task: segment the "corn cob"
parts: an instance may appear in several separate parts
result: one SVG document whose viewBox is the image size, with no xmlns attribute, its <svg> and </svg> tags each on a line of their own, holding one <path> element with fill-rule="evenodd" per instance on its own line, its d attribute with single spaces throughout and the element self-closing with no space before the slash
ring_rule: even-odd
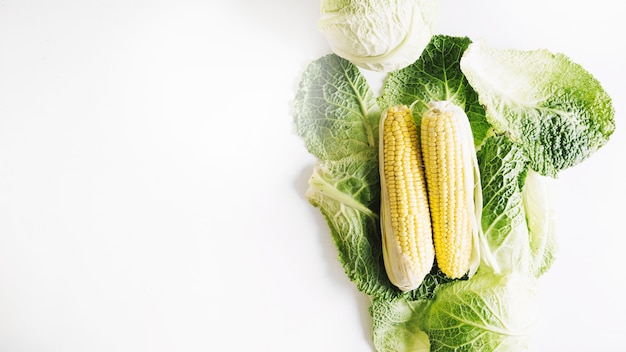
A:
<svg viewBox="0 0 626 352">
<path fill-rule="evenodd" d="M 382 114 L 379 131 L 380 151 L 379 149 L 381 184 L 381 222 L 383 257 L 386 271 L 391 282 L 402 291 L 409 291 L 419 287 L 426 274 L 430 272 L 434 262 L 434 251 L 427 195 L 416 125 L 410 110 L 407 106 L 390 107 Z"/>
<path fill-rule="evenodd" d="M 477 270 L 479 259 L 477 249 L 480 213 L 483 205 L 479 185 L 476 191 L 475 186 L 479 180 L 475 149 L 471 130 L 467 116 L 461 108 L 447 101 L 431 102 L 421 121 L 421 139 L 432 221 L 433 237 L 438 267 L 448 278 L 460 278 L 469 272 L 470 276 Z M 475 201 L 480 205 L 475 207 Z"/>
</svg>

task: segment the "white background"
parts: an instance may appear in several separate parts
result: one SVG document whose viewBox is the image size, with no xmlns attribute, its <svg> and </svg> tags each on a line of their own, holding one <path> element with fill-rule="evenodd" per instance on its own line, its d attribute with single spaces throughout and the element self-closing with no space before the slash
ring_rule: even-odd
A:
<svg viewBox="0 0 626 352">
<path fill-rule="evenodd" d="M 367 297 L 359 293 L 344 275 L 322 216 L 303 197 L 314 161 L 295 134 L 290 105 L 306 64 L 330 51 L 316 27 L 320 0 L 217 1 L 105 0 L 0 0 L 0 352 L 372 351 Z M 609 0 L 581 1 L 553 0 L 495 1 L 443 0 L 436 32 L 485 40 L 502 48 L 533 49 L 542 47 L 565 53 L 595 75 L 615 100 L 617 130 L 609 143 L 589 160 L 562 173 L 555 183 L 556 208 L 560 215 L 560 253 L 553 269 L 540 280 L 541 314 L 531 351 L 614 351 L 622 348 L 626 327 L 626 269 L 624 213 L 625 92 L 625 26 L 621 2 Z"/>
</svg>

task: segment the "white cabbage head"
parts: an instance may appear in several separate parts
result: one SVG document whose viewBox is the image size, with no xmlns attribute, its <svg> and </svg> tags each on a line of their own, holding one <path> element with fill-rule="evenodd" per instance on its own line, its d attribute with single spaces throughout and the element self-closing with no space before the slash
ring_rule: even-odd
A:
<svg viewBox="0 0 626 352">
<path fill-rule="evenodd" d="M 433 23 L 437 15 L 437 0 L 322 0 L 321 17 L 318 22 L 318 29 L 325 34 L 331 48 L 335 54 L 348 60 L 362 68 L 374 71 L 389 72 L 403 68 L 415 62 L 430 41 L 433 34 Z"/>
</svg>

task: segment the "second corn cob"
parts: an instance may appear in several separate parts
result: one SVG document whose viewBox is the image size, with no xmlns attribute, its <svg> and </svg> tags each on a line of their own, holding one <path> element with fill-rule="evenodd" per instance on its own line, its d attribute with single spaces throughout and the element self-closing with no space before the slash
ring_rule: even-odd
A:
<svg viewBox="0 0 626 352">
<path fill-rule="evenodd" d="M 476 210 L 481 210 L 481 205 L 476 206 L 475 201 L 482 204 L 482 198 L 475 194 L 475 185 L 479 180 L 475 149 L 471 130 L 467 116 L 461 108 L 447 101 L 429 103 L 429 110 L 423 115 L 421 123 L 421 140 L 429 197 L 429 204 L 431 213 L 435 251 L 438 266 L 443 273 L 450 278 L 459 278 L 468 273 L 472 275 L 478 266 L 477 246 L 480 214 Z"/>
</svg>

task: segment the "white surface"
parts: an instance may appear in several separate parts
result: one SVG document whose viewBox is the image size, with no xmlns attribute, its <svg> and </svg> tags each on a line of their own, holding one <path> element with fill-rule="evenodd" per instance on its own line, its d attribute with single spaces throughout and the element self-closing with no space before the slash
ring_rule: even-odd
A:
<svg viewBox="0 0 626 352">
<path fill-rule="evenodd" d="M 329 52 L 325 41 L 316 28 L 319 0 L 293 1 L 149 1 L 145 0 L 83 1 L 0 0 L 0 352 L 371 351 L 368 302 L 345 277 L 321 214 L 302 197 L 314 162 L 293 130 L 290 106 L 302 72 L 309 62 Z M 625 229 L 623 225 L 625 119 L 624 23 L 620 1 L 468 1 L 446 0 L 442 2 L 437 32 L 485 39 L 497 46 L 525 49 L 544 47 L 565 53 L 597 76 L 616 102 L 618 129 L 609 144 L 586 162 L 563 173 L 557 183 L 557 207 L 563 221 L 560 225 L 561 252 L 555 266 L 541 281 L 541 318 L 531 351 L 564 351 L 619 350 L 626 330 Z"/>
</svg>

